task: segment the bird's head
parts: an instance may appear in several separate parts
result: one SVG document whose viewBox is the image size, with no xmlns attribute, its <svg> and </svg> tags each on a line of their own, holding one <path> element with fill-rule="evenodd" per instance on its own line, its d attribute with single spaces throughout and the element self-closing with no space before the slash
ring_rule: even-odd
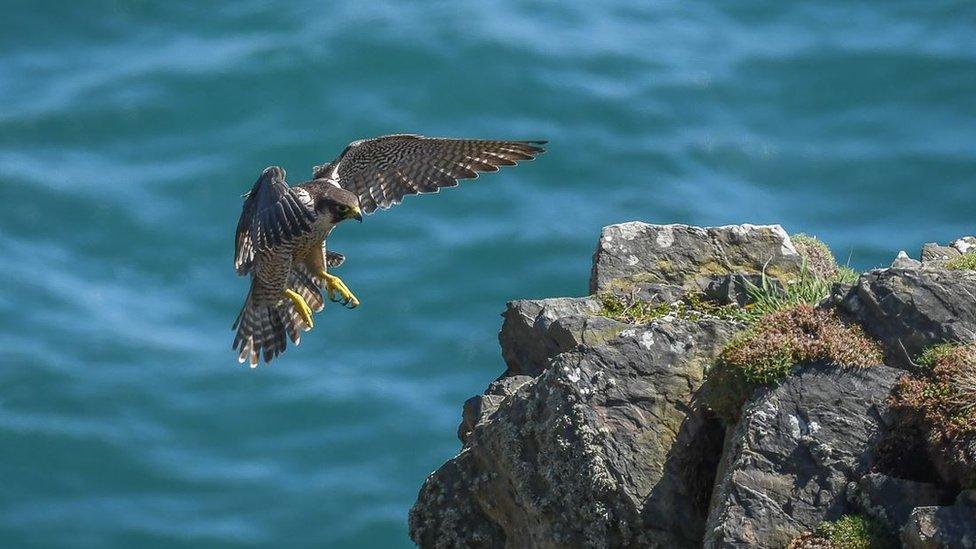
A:
<svg viewBox="0 0 976 549">
<path fill-rule="evenodd" d="M 316 202 L 316 210 L 319 215 L 326 215 L 332 223 L 336 224 L 347 219 L 355 219 L 362 222 L 362 215 L 358 197 L 353 192 L 329 186 Z"/>
</svg>

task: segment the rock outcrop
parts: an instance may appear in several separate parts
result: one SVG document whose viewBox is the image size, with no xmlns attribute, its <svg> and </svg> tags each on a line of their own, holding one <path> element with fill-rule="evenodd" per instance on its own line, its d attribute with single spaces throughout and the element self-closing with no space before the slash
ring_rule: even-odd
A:
<svg viewBox="0 0 976 549">
<path fill-rule="evenodd" d="M 879 340 L 889 350 L 888 363 L 907 368 L 906 355 L 916 356 L 928 347 L 944 341 L 976 341 L 976 271 L 952 271 L 936 268 L 926 268 L 924 262 L 919 268 L 905 269 L 891 268 L 866 272 L 847 294 L 839 298 L 839 308 L 860 324 L 868 334 Z"/>
<path fill-rule="evenodd" d="M 503 326 L 499 336 L 503 357 L 508 367 L 506 375 L 538 375 L 547 368 L 549 361 L 561 352 L 572 350 L 580 345 L 594 346 L 617 336 L 627 325 L 599 315 L 603 305 L 593 296 L 581 298 L 560 298 L 537 300 L 522 300 L 510 302 L 503 316 Z"/>
<path fill-rule="evenodd" d="M 778 225 L 737 225 L 704 228 L 685 225 L 654 225 L 638 222 L 631 222 L 604 227 L 593 260 L 590 282 L 590 292 L 595 294 L 599 292 L 651 283 L 665 284 L 688 288 L 695 286 L 703 288 L 717 279 L 731 274 L 748 275 L 759 275 L 764 272 L 774 278 L 792 278 L 800 275 L 802 260 L 783 228 Z"/>
<path fill-rule="evenodd" d="M 469 524 L 478 518 L 487 523 L 478 531 L 499 531 L 488 546 L 526 547 L 655 545 L 665 547 L 694 547 L 702 537 L 711 483 L 710 475 L 722 445 L 722 428 L 694 405 L 694 392 L 702 383 L 705 368 L 737 328 L 729 321 L 709 319 L 696 322 L 678 321 L 625 329 L 616 337 L 598 346 L 582 345 L 555 356 L 543 373 L 527 382 L 522 374 L 495 382 L 472 413 L 465 413 L 462 454 L 428 479 L 410 519 L 415 540 L 440 540 L 428 545 L 466 546 L 469 538 L 454 538 L 454 517 L 460 507 L 473 506 L 467 513 Z M 495 390 L 501 382 L 508 390 Z"/>
<path fill-rule="evenodd" d="M 728 547 L 784 547 L 795 537 L 824 520 L 839 518 L 847 509 L 847 485 L 864 475 L 873 461 L 873 449 L 884 427 L 885 399 L 903 372 L 883 366 L 857 369 L 842 369 L 820 365 L 805 366 L 777 387 L 757 397 L 747 406 L 739 423 L 730 433 L 715 491 L 704 546 L 709 548 Z"/>
<path fill-rule="evenodd" d="M 825 364 L 797 365 L 789 378 L 753 394 L 736 425 L 724 425 L 709 408 L 702 386 L 723 347 L 747 326 L 741 316 L 723 316 L 710 309 L 693 316 L 677 314 L 667 305 L 694 293 L 719 304 L 744 304 L 750 297 L 744 289 L 762 278 L 781 288 L 801 278 L 805 262 L 781 227 L 744 225 L 708 228 L 633 223 L 605 227 L 594 255 L 589 297 L 515 301 L 508 304 L 499 338 L 507 370 L 482 393 L 465 402 L 458 432 L 462 451 L 428 477 L 410 514 L 410 536 L 421 547 L 783 547 L 798 535 L 851 512 L 880 520 L 911 548 L 971 543 L 968 527 L 960 524 L 974 508 L 950 487 L 889 476 L 877 454 L 898 427 L 887 406 L 889 394 L 919 351 L 935 342 L 971 340 L 976 323 L 976 272 L 944 270 L 944 255 L 929 246 L 927 261 L 899 258 L 898 267 L 865 273 L 854 285 L 838 285 L 821 306 L 834 308 L 883 343 L 887 365 L 845 370 Z M 650 305 L 645 316 L 611 315 L 605 296 L 624 296 Z M 967 238 L 948 246 L 959 254 L 968 253 Z"/>
<path fill-rule="evenodd" d="M 848 488 L 848 496 L 853 506 L 866 515 L 881 521 L 892 531 L 897 531 L 907 524 L 916 508 L 951 504 L 949 491 L 933 483 L 920 482 L 891 477 L 880 473 L 870 473 L 862 477 Z"/>
<path fill-rule="evenodd" d="M 921 254 L 921 262 L 931 267 L 942 267 L 949 261 L 964 254 L 976 251 L 976 237 L 970 236 L 958 239 L 948 245 L 943 246 L 937 243 L 927 243 L 923 246 Z"/>
<path fill-rule="evenodd" d="M 955 505 L 943 506 L 922 506 L 913 510 L 907 523 L 901 532 L 901 540 L 906 549 L 976 549 L 976 490 L 961 492 Z"/>
</svg>

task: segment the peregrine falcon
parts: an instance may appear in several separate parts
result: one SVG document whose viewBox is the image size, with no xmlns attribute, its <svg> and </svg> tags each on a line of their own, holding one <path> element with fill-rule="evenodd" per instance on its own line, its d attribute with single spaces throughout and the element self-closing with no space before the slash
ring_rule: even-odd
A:
<svg viewBox="0 0 976 549">
<path fill-rule="evenodd" d="M 266 168 L 246 195 L 236 234 L 235 268 L 239 276 L 250 275 L 251 285 L 243 307 L 232 328 L 236 331 L 233 347 L 239 354 L 239 362 L 255 367 L 261 357 L 267 363 L 286 349 L 286 337 L 296 344 L 300 342 L 300 332 L 313 328 L 312 314 L 324 308 L 323 288 L 331 300 L 353 309 L 361 303 L 340 278 L 326 271 L 343 263 L 344 256 L 326 249 L 326 239 L 336 225 L 347 219 L 362 221 L 364 215 L 399 204 L 406 195 L 436 193 L 442 188 L 457 186 L 458 180 L 476 178 L 479 172 L 492 172 L 523 160 L 531 160 L 543 152 L 544 141 L 515 141 L 439 138 L 408 134 L 400 134 L 354 141 L 333 161 L 314 168 L 312 180 L 293 186 L 285 183 L 285 170 L 276 166 Z"/>
</svg>

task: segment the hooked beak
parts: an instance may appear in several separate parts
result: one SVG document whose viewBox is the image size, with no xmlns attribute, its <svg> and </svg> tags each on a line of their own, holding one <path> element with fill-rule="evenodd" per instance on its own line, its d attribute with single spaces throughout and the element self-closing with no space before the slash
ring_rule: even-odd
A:
<svg viewBox="0 0 976 549">
<path fill-rule="evenodd" d="M 363 219 L 361 209 L 357 206 L 353 206 L 349 211 L 346 217 L 352 219 L 356 219 L 361 223 Z"/>
</svg>

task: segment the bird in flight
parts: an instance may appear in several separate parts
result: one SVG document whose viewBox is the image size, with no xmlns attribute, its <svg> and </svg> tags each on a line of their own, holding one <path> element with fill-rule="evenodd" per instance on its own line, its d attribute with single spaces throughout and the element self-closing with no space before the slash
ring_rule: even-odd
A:
<svg viewBox="0 0 976 549">
<path fill-rule="evenodd" d="M 440 188 L 457 186 L 458 180 L 477 178 L 479 172 L 495 172 L 502 166 L 512 166 L 543 153 L 545 141 L 519 141 L 437 138 L 408 134 L 400 134 L 354 141 L 333 161 L 314 168 L 311 180 L 292 187 L 285 182 L 285 170 L 276 166 L 266 168 L 246 195 L 236 234 L 235 265 L 238 276 L 250 275 L 251 283 L 244 305 L 232 328 L 236 331 L 233 347 L 239 354 L 239 361 L 255 368 L 262 357 L 266 363 L 286 350 L 286 337 L 296 344 L 300 342 L 300 332 L 313 328 L 312 314 L 324 308 L 323 288 L 331 301 L 353 309 L 361 303 L 340 278 L 327 272 L 344 262 L 344 255 L 326 249 L 327 238 L 336 225 L 345 220 L 355 219 L 361 222 L 364 215 L 399 204 L 406 195 L 436 193 Z"/>
</svg>

